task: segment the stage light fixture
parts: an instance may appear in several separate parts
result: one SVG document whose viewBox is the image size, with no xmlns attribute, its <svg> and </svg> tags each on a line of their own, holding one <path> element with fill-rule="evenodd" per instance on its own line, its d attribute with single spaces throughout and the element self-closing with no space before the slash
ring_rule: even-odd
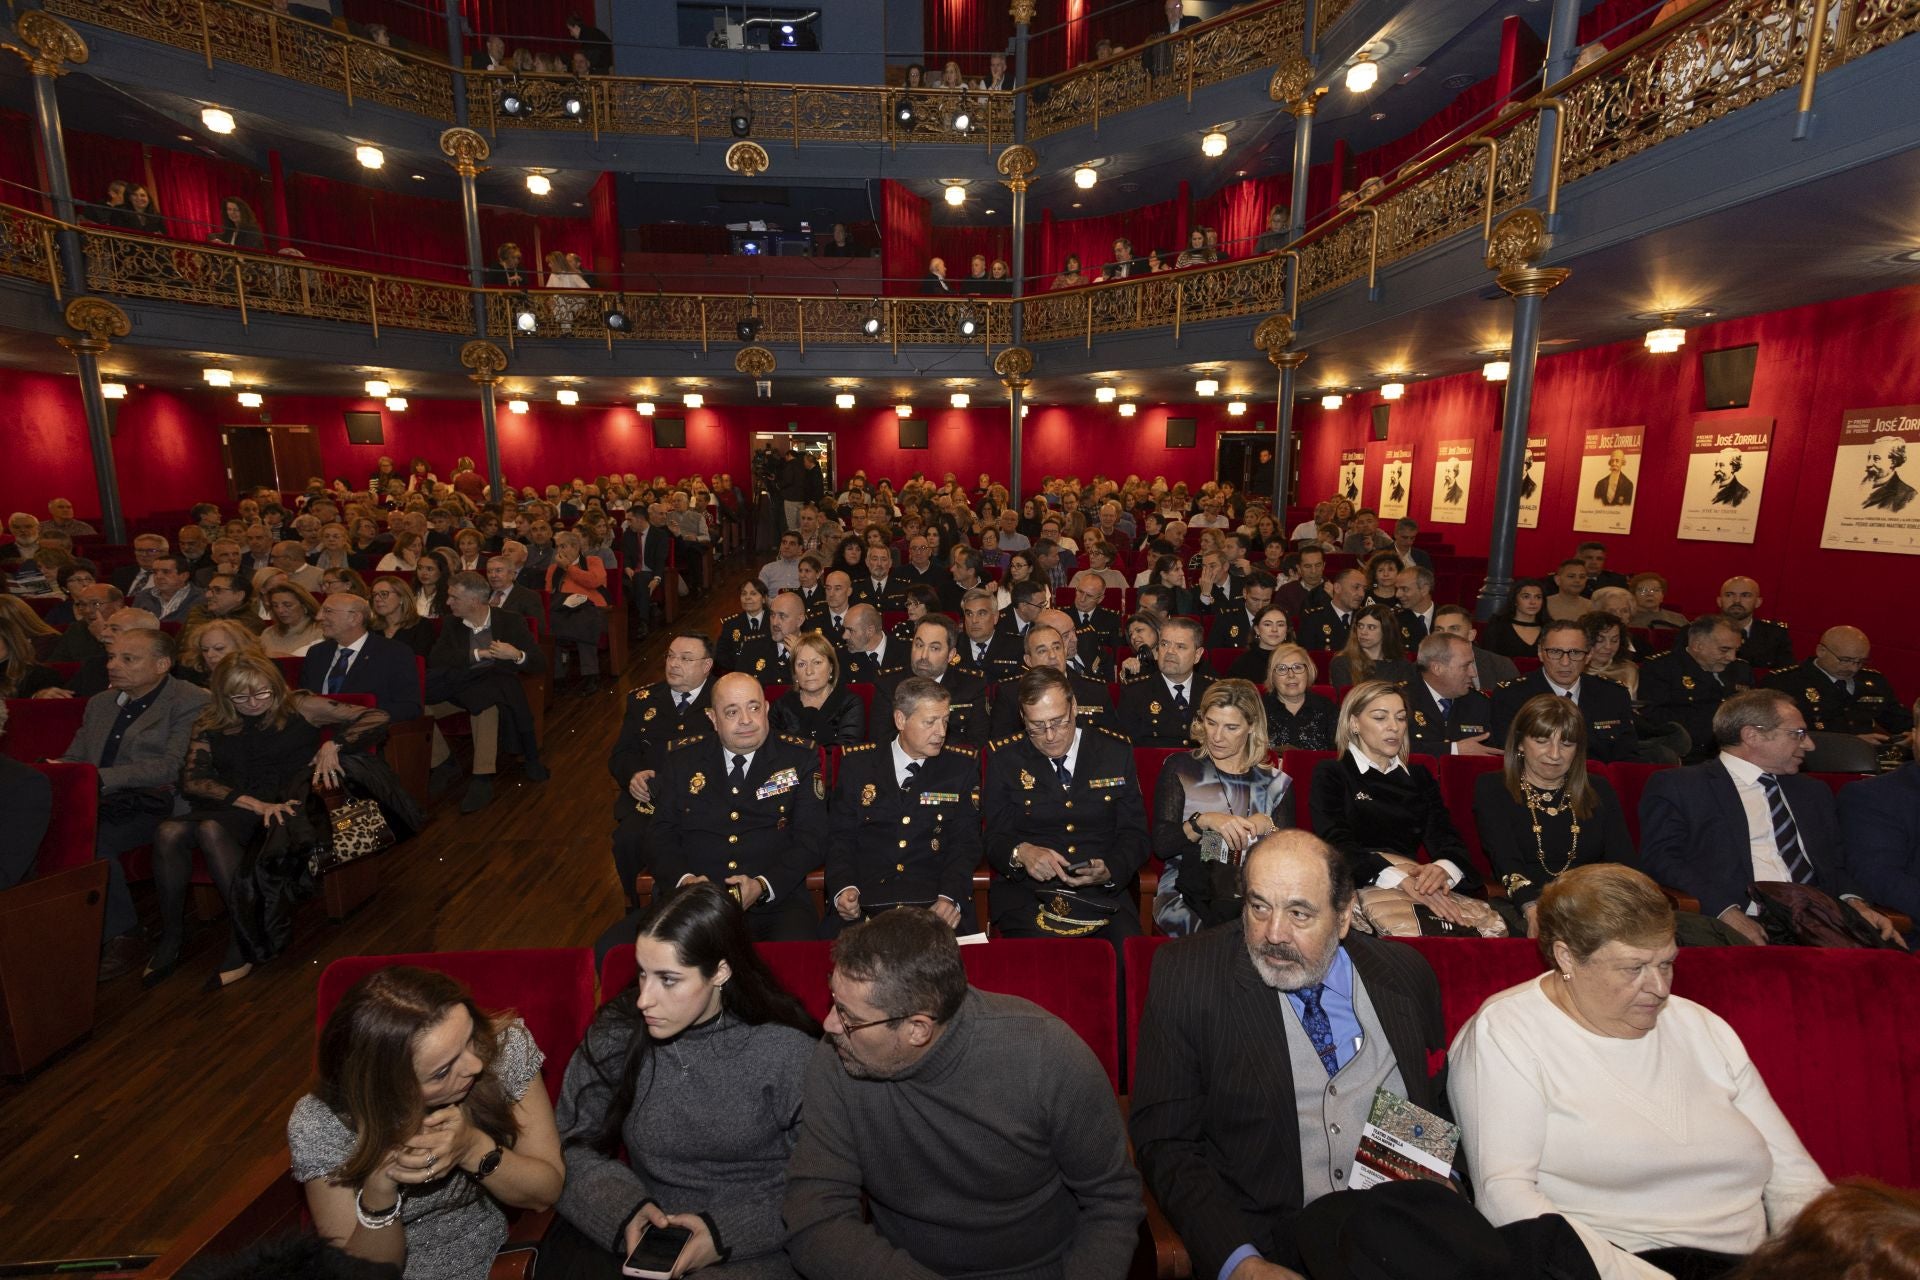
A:
<svg viewBox="0 0 1920 1280">
<path fill-rule="evenodd" d="M 970 404 L 970 395 L 965 392 L 954 392 L 950 397 L 950 405 L 956 409 L 967 409 Z"/>
<path fill-rule="evenodd" d="M 688 409 L 698 409 L 704 406 L 704 397 L 701 393 L 690 392 L 683 395 L 683 406 Z"/>
<path fill-rule="evenodd" d="M 1224 154 L 1228 146 L 1228 139 L 1224 132 L 1216 130 L 1208 133 L 1202 139 L 1202 149 L 1203 155 L 1209 158 L 1216 158 Z"/>
<path fill-rule="evenodd" d="M 1373 88 L 1378 81 L 1379 65 L 1363 52 L 1347 70 L 1345 81 L 1347 89 L 1354 93 L 1363 93 Z"/>
<path fill-rule="evenodd" d="M 863 334 L 870 338 L 878 337 L 882 332 L 884 325 L 880 303 L 876 298 L 870 305 L 868 314 L 861 326 Z"/>
<path fill-rule="evenodd" d="M 370 379 L 365 382 L 364 387 L 367 396 L 375 398 L 384 398 L 392 392 L 388 381 L 381 379 Z"/>
<path fill-rule="evenodd" d="M 656 405 L 651 401 L 642 400 L 636 403 L 635 409 L 642 417 L 651 417 L 655 415 L 656 409 Z"/>
<path fill-rule="evenodd" d="M 1344 402 L 1343 396 L 1339 394 L 1326 394 L 1321 399 L 1321 405 L 1324 410 L 1338 410 Z"/>
<path fill-rule="evenodd" d="M 562 406 L 573 406 L 578 404 L 580 398 L 578 391 L 571 388 L 561 388 L 556 393 L 556 399 Z"/>
<path fill-rule="evenodd" d="M 843 410 L 855 408 L 856 398 L 852 393 L 843 392 L 836 395 L 835 400 L 837 407 Z"/>
<path fill-rule="evenodd" d="M 970 129 L 971 119 L 969 111 L 963 107 L 954 115 L 952 124 L 955 131 L 965 133 Z"/>
<path fill-rule="evenodd" d="M 609 306 L 603 314 L 603 323 L 608 330 L 615 333 L 624 333 L 630 330 L 630 322 L 628 316 L 616 306 Z"/>
<path fill-rule="evenodd" d="M 395 395 L 387 397 L 384 403 L 386 408 L 391 411 L 398 412 L 405 411 L 408 407 L 407 397 Z"/>
<path fill-rule="evenodd" d="M 964 338 L 970 339 L 978 334 L 980 327 L 980 322 L 971 307 L 964 307 L 960 312 L 958 326 L 960 335 Z"/>
<path fill-rule="evenodd" d="M 1686 342 L 1686 330 L 1675 327 L 1668 327 L 1651 330 L 1645 335 L 1645 347 L 1649 352 L 1657 354 L 1668 354 L 1678 351 Z"/>
<path fill-rule="evenodd" d="M 916 111 L 910 100 L 904 97 L 896 103 L 895 114 L 896 122 L 904 129 L 911 129 L 916 121 Z"/>
<path fill-rule="evenodd" d="M 1202 397 L 1211 397 L 1219 391 L 1219 383 L 1217 379 L 1208 377 L 1197 380 L 1195 384 L 1195 392 Z"/>
<path fill-rule="evenodd" d="M 744 343 L 752 343 L 761 331 L 763 326 L 762 320 L 755 312 L 750 312 L 736 322 L 735 332 L 739 340 Z"/>
<path fill-rule="evenodd" d="M 525 181 L 528 191 L 534 196 L 547 196 L 551 190 L 551 181 L 544 173 L 533 172 L 528 174 Z"/>
<path fill-rule="evenodd" d="M 203 370 L 203 379 L 209 386 L 222 389 L 231 387 L 233 380 L 233 374 L 231 370 L 217 367 L 210 367 Z"/>
<path fill-rule="evenodd" d="M 1091 166 L 1081 166 L 1074 171 L 1074 182 L 1076 187 L 1082 190 L 1088 190 L 1095 186 L 1098 180 L 1098 172 Z"/>
<path fill-rule="evenodd" d="M 1132 418 L 1137 414 L 1138 406 L 1131 402 L 1126 402 L 1119 405 L 1118 410 L 1119 415 L 1124 418 Z"/>
<path fill-rule="evenodd" d="M 524 399 L 515 398 L 508 401 L 507 406 L 510 413 L 517 415 L 526 415 L 529 410 L 529 402 Z"/>
<path fill-rule="evenodd" d="M 1483 377 L 1490 382 L 1502 382 L 1507 381 L 1510 373 L 1510 363 L 1503 359 L 1495 359 L 1487 362 L 1483 367 Z"/>
<path fill-rule="evenodd" d="M 257 391 L 248 390 L 238 393 L 237 400 L 242 407 L 249 408 L 260 408 L 263 402 L 263 395 Z"/>
<path fill-rule="evenodd" d="M 1095 395 L 1097 403 L 1106 404 L 1113 403 L 1117 398 L 1117 388 L 1110 386 L 1101 386 L 1096 389 Z"/>
<path fill-rule="evenodd" d="M 1247 404 L 1243 401 L 1236 400 L 1231 402 L 1227 406 L 1227 411 L 1229 416 L 1236 417 L 1244 416 L 1247 411 Z"/>
<path fill-rule="evenodd" d="M 511 118 L 519 118 L 527 113 L 527 103 L 517 86 L 506 89 L 500 100 L 500 107 L 503 114 Z"/>
<path fill-rule="evenodd" d="M 378 170 L 384 165 L 384 154 L 379 148 L 368 145 L 359 145 L 355 151 L 355 156 L 361 166 L 371 170 Z"/>
<path fill-rule="evenodd" d="M 114 382 L 105 382 L 100 384 L 101 393 L 104 399 L 111 400 L 124 400 L 128 393 L 128 388 L 124 383 Z"/>
<path fill-rule="evenodd" d="M 1397 401 L 1403 397 L 1406 389 L 1404 383 L 1395 381 L 1383 384 L 1380 390 L 1381 397 L 1388 401 Z"/>
<path fill-rule="evenodd" d="M 580 91 L 573 91 L 566 94 L 562 100 L 562 110 L 569 118 L 578 119 L 584 114 L 585 106 L 585 101 Z"/>
<path fill-rule="evenodd" d="M 746 138 L 751 134 L 753 123 L 753 113 L 746 91 L 742 89 L 737 91 L 729 119 L 729 126 L 732 133 L 736 138 Z"/>
<path fill-rule="evenodd" d="M 236 127 L 234 118 L 231 113 L 219 108 L 208 106 L 201 111 L 201 119 L 204 127 L 213 133 L 224 135 L 233 133 Z"/>
<path fill-rule="evenodd" d="M 538 319 L 530 298 L 524 297 L 516 306 L 514 313 L 514 323 L 518 332 L 525 334 L 532 334 L 537 330 Z"/>
</svg>

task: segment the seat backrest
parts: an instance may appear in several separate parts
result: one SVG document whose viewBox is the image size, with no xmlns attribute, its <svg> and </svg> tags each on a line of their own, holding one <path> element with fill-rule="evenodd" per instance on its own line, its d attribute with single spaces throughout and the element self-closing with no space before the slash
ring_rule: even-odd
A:
<svg viewBox="0 0 1920 1280">
<path fill-rule="evenodd" d="M 272 659 L 279 668 L 289 687 L 295 689 L 301 688 L 303 680 L 304 656 L 278 656 Z"/>
<path fill-rule="evenodd" d="M 1498 756 L 1470 756 L 1448 755 L 1439 759 L 1438 778 L 1444 805 L 1461 836 L 1477 871 L 1485 878 L 1492 880 L 1492 868 L 1483 850 L 1474 816 L 1473 805 L 1477 779 L 1482 773 L 1502 770 L 1505 758 Z"/>
<path fill-rule="evenodd" d="M 1675 766 L 1635 762 L 1614 761 L 1605 763 L 1603 774 L 1612 784 L 1620 802 L 1627 827 L 1635 847 L 1639 846 L 1641 831 L 1639 810 L 1641 798 L 1648 779 L 1655 773 Z"/>
<path fill-rule="evenodd" d="M 1841 774 L 1873 774 L 1879 771 L 1878 748 L 1873 744 L 1851 734 L 1817 731 L 1810 735 L 1814 748 L 1802 762 L 1802 772 Z M 1756 685 L 1760 678 L 1756 670 Z"/>
<path fill-rule="evenodd" d="M 1512 660 L 1518 673 L 1523 676 L 1539 670 L 1542 664 L 1538 656 L 1534 655 L 1516 655 Z"/>
<path fill-rule="evenodd" d="M 1313 829 L 1310 802 L 1312 775 L 1314 770 L 1321 762 L 1334 760 L 1338 753 L 1331 751 L 1288 750 L 1281 756 L 1281 770 L 1293 780 L 1294 810 L 1295 826 L 1310 833 Z"/>
<path fill-rule="evenodd" d="M 48 778 L 52 791 L 52 808 L 49 824 L 40 844 L 34 867 L 35 875 L 42 876 L 91 862 L 94 858 L 98 812 L 98 772 L 91 763 L 45 763 L 30 766 Z"/>
<path fill-rule="evenodd" d="M 6 699 L 8 718 L 5 734 L 0 734 L 0 753 L 24 762 L 32 762 L 54 757 L 65 751 L 81 728 L 88 699 L 76 697 L 68 699 Z"/>
<path fill-rule="evenodd" d="M 1217 677 L 1226 678 L 1230 673 L 1235 663 L 1248 651 L 1244 648 L 1217 648 L 1207 650 L 1207 655 L 1211 663 L 1213 672 Z"/>
<path fill-rule="evenodd" d="M 419 953 L 383 956 L 349 956 L 333 962 L 321 974 L 317 988 L 316 1036 L 343 995 L 368 974 L 393 966 L 411 966 L 445 973 L 467 986 L 482 1009 L 492 1011 L 511 1010 L 524 1021 L 546 1058 L 542 1071 L 550 1097 L 557 1097 L 566 1066 L 596 1010 L 592 953 L 588 948 L 538 949 Z"/>
<path fill-rule="evenodd" d="M 1151 824 L 1158 776 L 1166 761 L 1173 756 L 1189 749 L 1187 748 L 1142 747 L 1136 746 L 1133 751 L 1140 792 Z"/>
<path fill-rule="evenodd" d="M 1864 772 L 1820 772 L 1808 771 L 1803 768 L 1802 772 L 1807 776 L 1821 781 L 1837 794 L 1843 787 L 1861 780 L 1868 775 Z"/>
</svg>

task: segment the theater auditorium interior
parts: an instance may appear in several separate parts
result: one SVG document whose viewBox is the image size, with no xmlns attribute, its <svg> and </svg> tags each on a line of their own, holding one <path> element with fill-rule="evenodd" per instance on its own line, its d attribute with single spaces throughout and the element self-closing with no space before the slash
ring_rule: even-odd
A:
<svg viewBox="0 0 1920 1280">
<path fill-rule="evenodd" d="M 16 0 L 0 33 L 0 586 L 0 1274 L 615 1276 L 639 1229 L 691 1229 L 686 1274 L 841 1277 L 869 1268 L 850 1237 L 900 1249 L 900 1273 L 986 1276 L 1896 1276 L 1920 1260 L 1920 765 L 1915 762 L 1920 461 L 1920 18 L 1915 0 L 825 0 L 808 5 L 575 0 Z M 1089 1180 L 1058 1186 L 1081 1237 L 984 1224 L 973 1246 L 906 1238 L 910 1194 L 851 1154 L 851 1223 L 819 1226 L 823 1098 L 874 1042 L 936 1054 L 949 1020 L 881 1001 L 885 928 L 930 915 L 958 938 L 970 1001 L 1019 996 L 1061 1024 L 1119 1155 L 1120 1248 L 1098 1253 Z M 799 1003 L 777 1019 L 824 1037 L 754 1230 L 669 1185 L 628 1130 L 590 1169 L 572 1060 L 615 1005 L 630 1016 L 675 914 L 710 907 Z M 1593 1008 L 1599 950 L 1648 940 L 1566 932 L 1601 897 L 1646 890 L 1663 925 L 1632 971 L 1668 1035 L 1711 1021 L 1757 1158 L 1647 1155 L 1677 1220 L 1752 1182 L 1716 1235 L 1634 1221 L 1623 1168 L 1587 1187 L 1539 1152 L 1522 1198 L 1489 1173 L 1515 1141 L 1469 1094 L 1522 988 L 1597 1037 Z M 1379 1071 L 1463 1129 L 1450 1202 L 1508 1261 L 1454 1271 L 1291 1251 L 1295 1216 L 1349 1197 L 1376 1139 L 1307 1134 L 1288 1191 L 1239 1182 L 1222 1109 L 1285 1110 L 1290 1070 Z M 470 992 L 486 1085 L 439 1110 L 425 1075 L 393 1136 L 423 1143 L 449 1113 L 478 1135 L 453 1175 L 367 1161 L 343 1076 L 368 1002 L 427 971 Z M 1273 924 L 1264 879 L 1301 858 L 1350 934 L 1299 995 L 1270 965 L 1311 953 L 1307 916 Z M 1234 983 L 1203 984 L 1211 953 L 1265 992 L 1278 1094 L 1214 1060 Z M 1384 973 L 1431 985 L 1424 1077 L 1373 1048 Z M 1579 1266 L 1523 1262 L 1512 1223 L 1559 1209 Z M 1806 1244 L 1818 1230 L 1879 1248 L 1877 1271 Z"/>
</svg>

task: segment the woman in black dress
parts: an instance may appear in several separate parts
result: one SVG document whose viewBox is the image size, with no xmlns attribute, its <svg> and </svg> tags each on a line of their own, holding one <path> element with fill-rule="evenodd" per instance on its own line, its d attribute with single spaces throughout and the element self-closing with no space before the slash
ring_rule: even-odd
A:
<svg viewBox="0 0 1920 1280">
<path fill-rule="evenodd" d="M 1545 612 L 1545 591 L 1539 583 L 1532 581 L 1517 582 L 1507 605 L 1489 621 L 1480 639 L 1480 646 L 1508 658 L 1535 656 Z"/>
<path fill-rule="evenodd" d="M 1526 937 L 1537 937 L 1538 899 L 1548 884 L 1575 867 L 1604 861 L 1634 865 L 1635 851 L 1617 795 L 1606 779 L 1586 773 L 1585 721 L 1572 700 L 1543 694 L 1528 700 L 1515 716 L 1506 742 L 1504 770 L 1482 774 L 1476 781 L 1474 815 L 1481 842 L 1494 874 L 1526 921 Z"/>
<path fill-rule="evenodd" d="M 243 978 L 285 944 L 248 894 L 236 899 L 236 881 L 249 875 L 269 838 L 286 836 L 285 825 L 303 807 L 311 786 L 333 786 L 340 780 L 340 755 L 379 740 L 390 719 L 384 711 L 354 706 L 288 688 L 275 661 L 243 653 L 223 659 L 210 678 L 211 699 L 195 725 L 184 771 L 183 791 L 193 811 L 186 817 L 163 820 L 154 839 L 154 870 L 164 929 L 142 979 L 149 988 L 169 976 L 179 961 L 193 853 L 197 846 L 232 919 L 232 930 L 221 972 L 204 988 L 212 992 Z M 323 729 L 333 729 L 333 740 L 322 743 Z"/>
<path fill-rule="evenodd" d="M 1427 769 L 1404 761 L 1408 715 L 1404 697 L 1396 685 L 1370 680 L 1353 687 L 1342 705 L 1334 742 L 1338 757 L 1315 768 L 1311 788 L 1311 812 L 1315 832 L 1345 856 L 1358 886 L 1397 887 L 1446 922 L 1466 924 L 1449 899 L 1450 889 L 1477 896 L 1485 892 L 1442 800 L 1437 780 Z"/>
<path fill-rule="evenodd" d="M 1289 643 L 1278 646 L 1269 657 L 1264 705 L 1270 744 L 1277 751 L 1297 750 L 1320 751 L 1332 750 L 1338 709 L 1331 700 L 1311 690 L 1318 674 L 1310 653 L 1298 644 Z"/>
<path fill-rule="evenodd" d="M 1279 605 L 1269 605 L 1256 617 L 1253 632 L 1254 645 L 1236 659 L 1229 672 L 1229 677 L 1246 680 L 1257 685 L 1266 683 L 1273 652 L 1291 640 L 1287 612 Z"/>
<path fill-rule="evenodd" d="M 1374 552 L 1364 563 L 1369 585 L 1367 603 L 1392 610 L 1399 607 L 1396 588 L 1398 576 L 1404 566 L 1395 550 L 1388 549 Z"/>
<path fill-rule="evenodd" d="M 770 722 L 776 732 L 805 741 L 817 747 L 846 746 L 865 741 L 865 706 L 861 698 L 839 681 L 839 657 L 832 643 L 819 631 L 809 631 L 794 642 L 792 662 L 793 686 L 770 707 Z"/>
<path fill-rule="evenodd" d="M 369 622 L 370 629 L 407 645 L 420 657 L 428 656 L 437 634 L 431 621 L 420 617 L 416 610 L 413 589 L 401 579 L 389 576 L 376 579 L 369 592 L 372 610 Z"/>
<path fill-rule="evenodd" d="M 918 624 L 927 614 L 940 612 L 940 602 L 936 589 L 924 583 L 916 583 L 905 591 L 903 599 L 906 618 L 891 628 L 890 635 L 894 642 L 910 647 Z"/>
<path fill-rule="evenodd" d="M 223 203 L 223 218 L 220 230 L 212 239 L 213 243 L 227 245 L 238 249 L 259 252 L 264 249 L 264 238 L 258 219 L 248 204 L 237 196 L 228 196 Z"/>
</svg>

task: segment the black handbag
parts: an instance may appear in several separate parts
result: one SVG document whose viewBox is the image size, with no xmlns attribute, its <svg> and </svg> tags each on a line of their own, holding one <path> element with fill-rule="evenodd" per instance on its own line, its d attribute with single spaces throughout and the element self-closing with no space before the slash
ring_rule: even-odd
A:
<svg viewBox="0 0 1920 1280">
<path fill-rule="evenodd" d="M 1789 882 L 1755 882 L 1750 885 L 1750 895 L 1759 908 L 1759 919 L 1770 944 L 1873 949 L 1901 949 L 1882 937 L 1850 903 L 1836 898 L 1815 886 Z"/>
</svg>

